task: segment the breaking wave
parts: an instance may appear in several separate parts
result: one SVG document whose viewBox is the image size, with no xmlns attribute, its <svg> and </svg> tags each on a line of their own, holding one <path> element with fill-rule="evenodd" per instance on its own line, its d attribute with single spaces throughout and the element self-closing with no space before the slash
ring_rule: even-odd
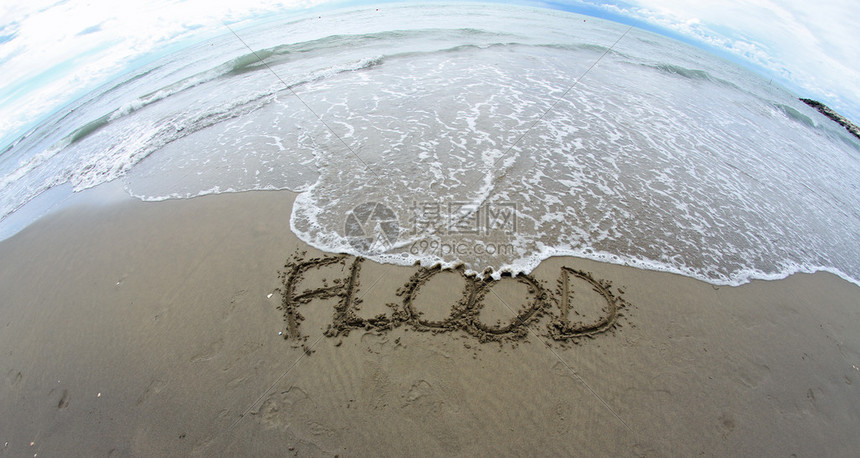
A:
<svg viewBox="0 0 860 458">
<path fill-rule="evenodd" d="M 148 201 L 263 188 L 301 191 L 292 209 L 291 228 L 305 242 L 324 250 L 360 254 L 344 232 L 344 215 L 365 202 L 383 202 L 397 218 L 402 233 L 388 251 L 370 256 L 383 262 L 458 265 L 479 274 L 528 271 L 550 255 L 570 255 L 673 272 L 721 284 L 740 284 L 755 278 L 769 279 L 824 269 L 856 283 L 860 275 L 860 217 L 852 209 L 860 205 L 860 192 L 854 183 L 860 172 L 856 149 L 812 109 L 756 76 L 666 38 L 635 30 L 610 49 L 626 27 L 598 20 L 570 22 L 570 16 L 523 8 L 460 6 L 390 8 L 386 24 L 367 11 L 332 17 L 331 33 L 321 33 L 316 20 L 277 22 L 243 31 L 254 51 L 241 47 L 231 35 L 179 52 L 106 86 L 5 150 L 0 179 L 0 209 L 5 216 L 48 188 L 67 182 L 80 190 L 122 177 L 130 193 Z M 502 253 L 416 251 L 428 239 L 471 247 L 491 243 L 512 248 Z M 346 23 L 357 33 L 342 34 Z"/>
</svg>

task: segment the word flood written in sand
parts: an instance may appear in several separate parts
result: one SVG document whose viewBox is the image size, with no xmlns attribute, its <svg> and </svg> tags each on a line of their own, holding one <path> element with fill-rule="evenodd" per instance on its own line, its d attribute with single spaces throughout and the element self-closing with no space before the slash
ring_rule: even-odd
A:
<svg viewBox="0 0 860 458">
<path fill-rule="evenodd" d="M 561 267 L 556 289 L 552 291 L 530 274 L 504 275 L 500 280 L 484 279 L 465 274 L 463 269 L 420 268 L 395 292 L 400 301 L 386 304 L 389 312 L 370 317 L 359 317 L 362 301 L 359 282 L 363 258 L 337 255 L 306 258 L 304 253 L 296 253 L 289 258 L 280 274 L 283 283 L 281 308 L 287 325 L 285 339 L 307 339 L 300 331 L 303 309 L 333 302 L 333 316 L 324 333 L 329 337 L 345 336 L 353 329 L 384 331 L 405 325 L 419 331 L 439 333 L 461 330 L 483 342 L 494 341 L 512 341 L 526 338 L 530 332 L 559 341 L 573 341 L 615 329 L 627 302 L 612 291 L 611 282 L 595 279 L 591 274 L 568 267 Z M 423 302 L 439 302 L 431 293 L 425 294 L 437 300 L 419 299 L 434 278 L 445 280 L 444 276 L 458 278 L 463 290 L 451 301 L 447 316 L 429 318 L 419 305 Z M 491 324 L 483 312 L 490 302 L 495 303 L 502 317 Z M 341 277 L 331 280 L 307 274 L 321 270 L 336 272 Z M 308 289 L 306 274 L 317 281 Z M 450 280 L 443 289 L 450 291 Z"/>
</svg>

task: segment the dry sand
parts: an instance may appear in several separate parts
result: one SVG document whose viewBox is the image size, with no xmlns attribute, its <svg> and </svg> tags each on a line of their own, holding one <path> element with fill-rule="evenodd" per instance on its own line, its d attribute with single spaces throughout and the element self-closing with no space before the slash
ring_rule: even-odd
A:
<svg viewBox="0 0 860 458">
<path fill-rule="evenodd" d="M 299 339 L 285 339 L 278 332 L 290 334 L 283 307 L 285 263 L 332 256 L 304 246 L 288 229 L 293 193 L 255 192 L 153 203 L 124 199 L 108 204 L 78 204 L 45 218 L 0 245 L 0 456 L 204 455 L 249 456 L 322 455 L 361 456 L 444 455 L 741 455 L 856 456 L 860 443 L 860 288 L 828 273 L 795 275 L 782 281 L 756 282 L 739 287 L 719 287 L 681 276 L 571 258 L 552 258 L 531 275 L 540 287 L 510 278 L 483 287 L 455 272 L 434 272 L 362 261 L 351 293 L 343 294 L 356 258 L 347 257 L 306 271 L 293 287 Z M 529 325 L 524 333 L 502 332 L 514 313 L 533 306 L 539 292 L 546 292 L 543 312 L 522 317 Z M 571 310 L 568 335 L 587 329 L 604 331 L 567 341 L 555 340 L 563 326 L 548 327 L 565 303 Z M 590 272 L 613 296 L 621 316 L 609 324 L 609 299 L 572 271 Z M 320 287 L 329 289 L 303 302 L 297 296 Z M 426 281 L 410 289 L 410 280 L 424 272 Z M 481 301 L 463 301 L 477 287 Z M 348 295 L 349 310 L 339 309 Z"/>
</svg>

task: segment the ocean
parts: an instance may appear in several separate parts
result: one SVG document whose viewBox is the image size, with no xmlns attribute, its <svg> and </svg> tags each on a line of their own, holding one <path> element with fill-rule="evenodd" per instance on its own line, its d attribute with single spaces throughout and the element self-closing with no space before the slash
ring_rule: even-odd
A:
<svg viewBox="0 0 860 458">
<path fill-rule="evenodd" d="M 252 190 L 298 191 L 289 228 L 308 244 L 330 252 L 346 252 L 389 263 L 457 266 L 492 277 L 534 269 L 540 261 L 554 255 L 568 255 L 677 273 L 717 284 L 739 285 L 754 279 L 778 279 L 797 272 L 830 271 L 860 286 L 860 142 L 776 83 L 690 45 L 621 24 L 560 11 L 497 5 L 432 5 L 339 11 L 311 17 L 273 17 L 181 50 L 114 80 L 46 120 L 0 154 L 0 214 L 5 219 L 51 188 L 79 191 L 119 179 L 128 193 L 146 202 Z"/>
</svg>

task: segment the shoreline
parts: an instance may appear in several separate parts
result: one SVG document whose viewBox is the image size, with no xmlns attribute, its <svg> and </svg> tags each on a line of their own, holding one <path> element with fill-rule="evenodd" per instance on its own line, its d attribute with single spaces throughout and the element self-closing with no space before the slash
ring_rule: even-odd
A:
<svg viewBox="0 0 860 458">
<path fill-rule="evenodd" d="M 296 252 L 305 259 L 333 257 L 300 242 L 288 227 L 294 192 L 257 191 L 151 203 L 129 198 L 110 203 L 77 203 L 43 218 L 0 244 L 1 331 L 0 404 L 9 415 L 0 421 L 0 454 L 19 455 L 73 450 L 81 454 L 284 454 L 447 454 L 526 453 L 642 455 L 691 454 L 851 454 L 860 444 L 852 428 L 858 423 L 860 375 L 860 288 L 830 273 L 794 274 L 782 280 L 754 281 L 738 287 L 713 285 L 684 276 L 569 257 L 547 258 L 530 275 L 539 287 L 506 276 L 483 289 L 480 303 L 464 293 L 479 287 L 456 271 L 427 272 L 420 285 L 414 282 L 422 269 L 363 261 L 353 282 L 354 256 L 310 269 L 295 283 L 296 298 L 302 338 L 285 340 L 285 265 Z M 582 330 L 607 318 L 605 296 L 571 271 L 588 273 L 624 302 L 618 321 L 596 333 L 558 342 L 549 332 L 564 303 Z M 527 326 L 513 329 L 509 338 L 482 341 L 480 331 L 491 334 L 514 322 L 512 311 L 526 311 L 542 288 L 547 295 L 544 316 L 520 316 Z M 338 308 L 346 287 L 354 287 L 349 309 Z M 380 315 L 400 325 L 371 321 Z M 337 327 L 354 319 L 348 333 Z"/>
<path fill-rule="evenodd" d="M 109 205 L 132 201 L 137 202 L 152 203 L 209 198 L 223 194 L 285 193 L 291 195 L 294 201 L 301 191 L 271 189 L 230 191 L 199 195 L 185 198 L 169 198 L 154 200 L 145 200 L 128 194 L 124 187 L 122 178 L 80 191 L 72 191 L 67 184 L 52 188 L 0 222 L 0 244 L 41 220 L 79 205 Z M 613 253 L 589 251 L 584 253 L 560 249 L 555 249 L 552 253 L 527 270 L 532 271 L 548 259 L 559 257 L 567 257 L 630 267 L 645 270 L 683 276 L 717 286 L 737 287 L 757 281 L 772 281 L 785 279 L 797 274 L 813 274 L 827 272 L 859 287 L 860 280 L 834 267 L 816 266 L 790 269 L 775 273 L 749 272 L 739 276 L 743 279 L 722 281 L 698 275 L 691 270 L 687 271 L 651 260 L 627 259 Z M 437 262 L 395 262 L 392 256 L 382 261 L 372 260 L 376 262 L 404 267 L 417 266 L 457 270 L 465 267 L 461 263 L 449 264 Z M 473 275 L 490 280 L 496 280 L 514 273 L 508 264 L 498 271 L 488 268 L 481 272 L 466 269 L 466 275 Z M 313 246 L 301 238 L 297 237 L 302 244 Z M 340 253 L 352 256 L 362 256 L 355 253 Z M 313 248 L 324 252 L 333 253 L 316 247 Z M 527 274 L 530 272 L 520 271 L 519 274 Z M 292 226 L 287 226 L 294 232 Z"/>
</svg>

